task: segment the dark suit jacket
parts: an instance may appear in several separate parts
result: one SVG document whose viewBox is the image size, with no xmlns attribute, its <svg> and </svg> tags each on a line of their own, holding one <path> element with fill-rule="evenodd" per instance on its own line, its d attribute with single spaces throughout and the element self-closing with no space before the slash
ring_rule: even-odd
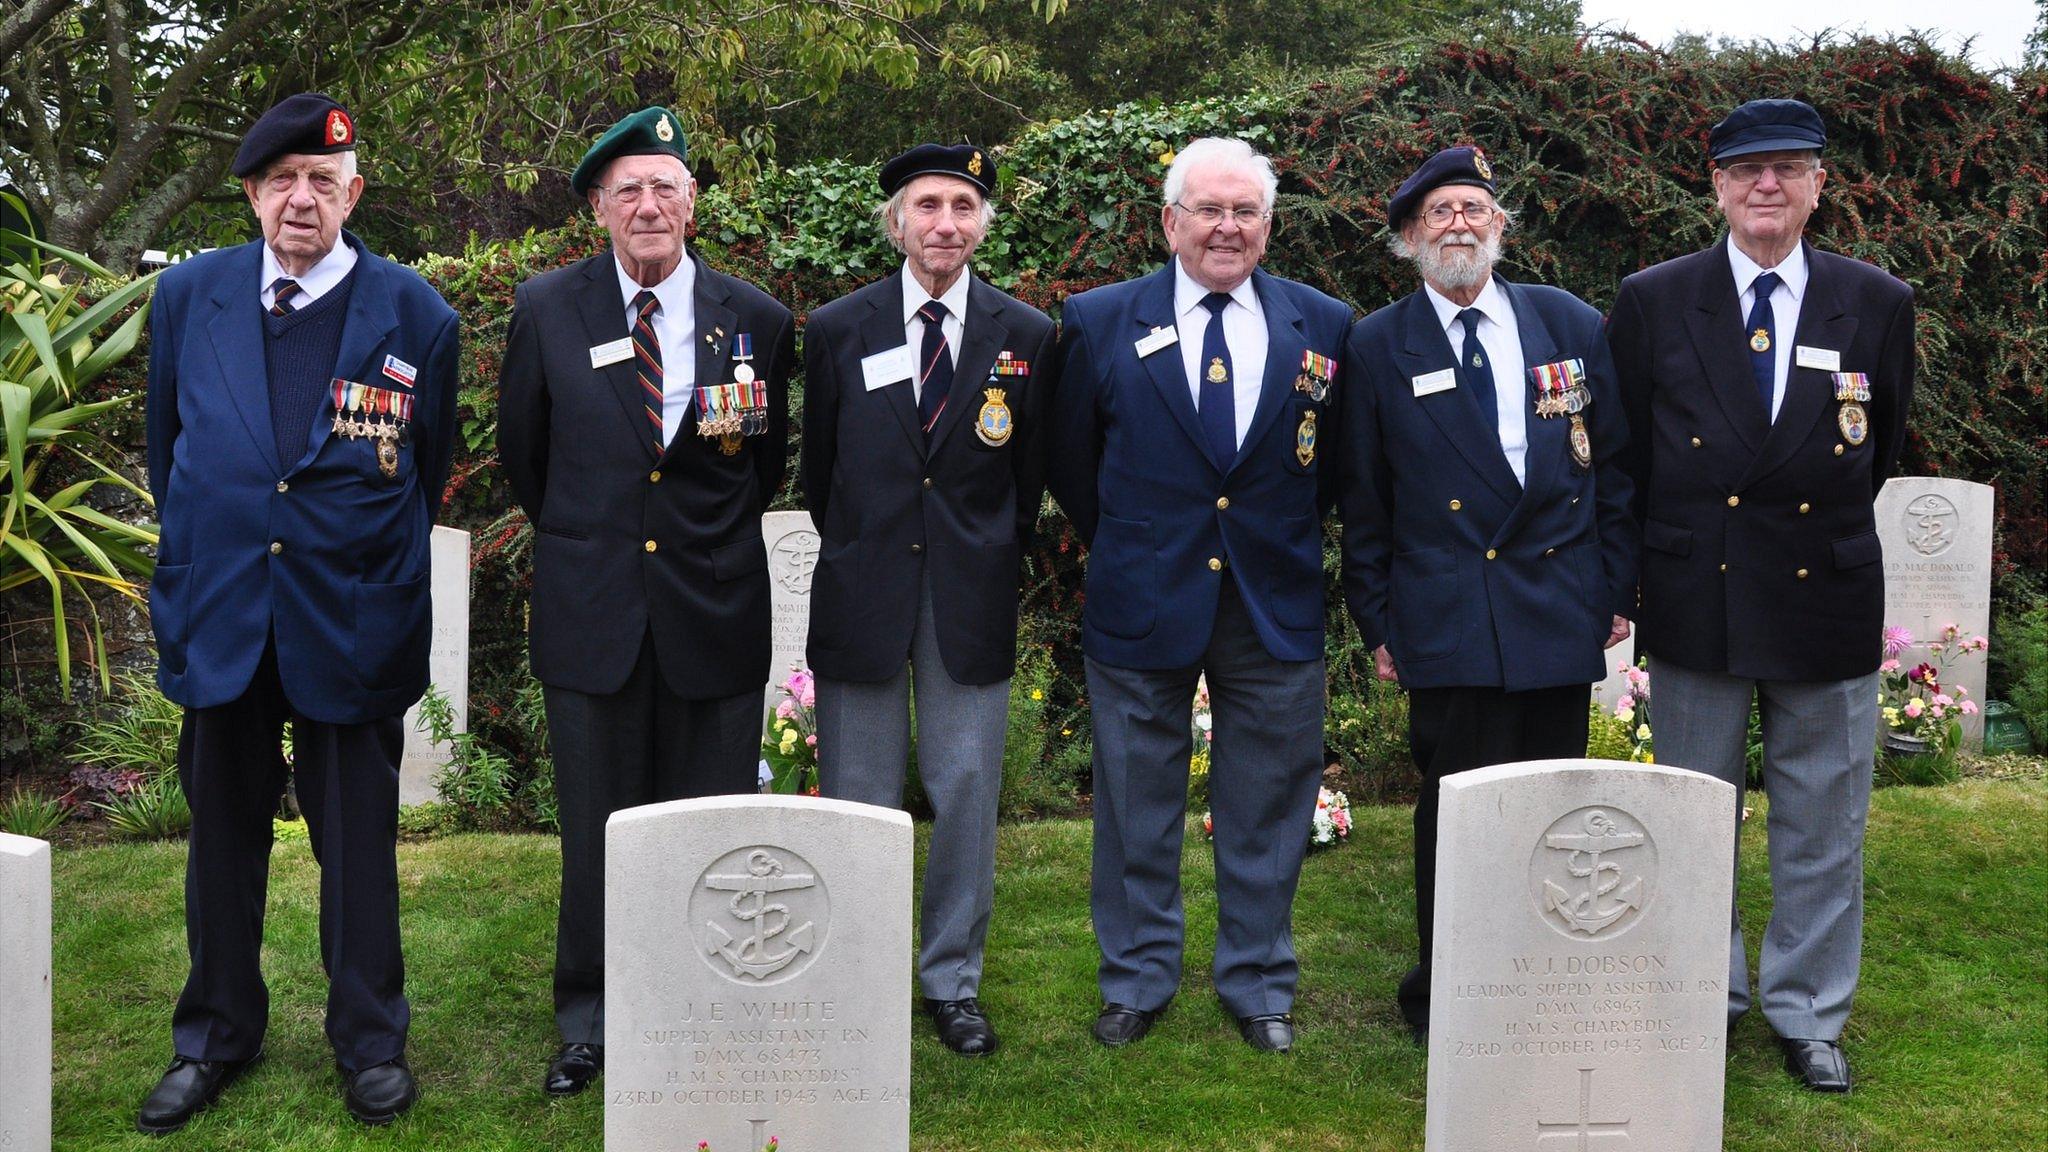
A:
<svg viewBox="0 0 2048 1152">
<path fill-rule="evenodd" d="M 292 706 L 307 717 L 331 723 L 358 723 L 400 713 L 425 692 L 431 634 L 429 538 L 448 472 L 455 428 L 459 346 L 456 315 L 416 273 L 371 254 L 353 234 L 343 235 L 359 254 L 333 376 L 415 396 L 412 419 L 392 478 L 381 474 L 374 440 L 333 435 L 331 401 L 308 428 L 305 452 L 290 467 L 279 470 L 265 362 L 259 241 L 201 255 L 164 272 L 152 301 L 149 391 L 146 404 L 149 480 L 162 525 L 159 555 L 150 591 L 151 621 L 159 649 L 158 683 L 170 699 L 193 709 L 229 704 L 246 690 L 267 644 L 274 638 L 279 675 Z M 388 355 L 417 369 L 410 385 L 383 372 Z"/>
<path fill-rule="evenodd" d="M 1140 359 L 1133 345 L 1158 327 L 1173 328 L 1174 271 L 1171 263 L 1146 277 L 1087 291 L 1066 301 L 1062 317 L 1060 383 L 1054 406 L 1048 478 L 1053 492 L 1089 547 L 1083 637 L 1086 654 L 1108 665 L 1138 669 L 1182 668 L 1196 664 L 1209 643 L 1225 566 L 1232 572 L 1264 647 L 1277 660 L 1304 661 L 1322 656 L 1324 620 L 1320 517 L 1336 498 L 1336 383 L 1321 402 L 1294 388 L 1307 350 L 1338 359 L 1351 315 L 1349 306 L 1307 286 L 1255 271 L 1253 278 L 1270 334 L 1261 395 L 1246 437 L 1227 475 L 1207 452 L 1179 347 L 1168 345 Z M 1314 453 L 1304 462 L 1297 450 L 1305 427 L 1313 429 Z"/>
<path fill-rule="evenodd" d="M 717 699 L 764 686 L 770 674 L 770 600 L 760 516 L 782 481 L 787 451 L 787 380 L 793 361 L 793 316 L 764 292 L 697 262 L 694 287 L 696 380 L 699 387 L 733 380 L 731 345 L 739 332 L 753 335 L 753 369 L 768 386 L 768 426 L 730 457 L 696 431 L 698 404 L 657 459 L 632 360 L 592 369 L 589 349 L 629 336 L 613 255 L 608 251 L 525 282 L 517 290 L 500 379 L 499 453 L 516 498 L 535 528 L 529 637 L 534 674 L 544 683 L 590 694 L 617 692 L 631 672 L 650 629 L 661 674 L 671 690 L 687 699 Z"/>
<path fill-rule="evenodd" d="M 1757 396 L 1725 242 L 1625 278 L 1609 324 L 1609 339 L 1634 439 L 1625 463 L 1636 482 L 1634 509 L 1643 530 L 1639 648 L 1685 667 L 1751 678 L 1803 681 L 1842 680 L 1870 673 L 1879 663 L 1884 600 L 1882 554 L 1871 505 L 1901 451 L 1915 371 L 1913 291 L 1873 265 L 1805 247 L 1811 273 L 1796 326 L 1796 345 L 1838 352 L 1841 370 L 1869 375 L 1868 438 L 1851 445 L 1838 424 L 1840 409 L 1827 371 L 1791 366 L 1779 417 L 1769 425 Z"/>
<path fill-rule="evenodd" d="M 806 324 L 802 479 L 806 502 L 822 538 L 814 579 L 807 656 L 812 671 L 831 679 L 872 682 L 894 677 L 907 660 L 928 565 L 937 642 L 948 676 L 963 684 L 991 684 L 1013 673 L 1021 556 L 1035 525 L 1043 491 L 1044 416 L 1055 384 L 1054 326 L 1047 316 L 976 279 L 971 278 L 954 381 L 927 450 L 909 379 L 867 390 L 860 360 L 905 344 L 902 271 L 815 310 Z M 1001 444 L 990 445 L 975 430 L 985 408 L 993 418 L 1007 408 L 1011 431 Z M 998 353 L 1008 351 L 1029 375 L 994 375 Z"/>
<path fill-rule="evenodd" d="M 1498 687 L 1514 691 L 1599 681 L 1613 615 L 1633 616 L 1637 535 L 1628 512 L 1630 484 L 1617 461 L 1627 434 L 1597 310 L 1553 287 L 1513 284 L 1495 277 L 1515 313 L 1524 360 L 1517 375 L 1496 372 L 1495 386 L 1527 396 L 1525 483 L 1518 485 L 1500 446 L 1492 411 L 1483 411 L 1430 301 L 1423 290 L 1374 312 L 1353 327 L 1344 356 L 1344 546 L 1347 602 L 1368 646 L 1388 645 L 1406 687 Z M 1581 360 L 1592 401 L 1582 412 L 1592 447 L 1592 467 L 1579 466 L 1569 445 L 1569 417 L 1539 418 L 1532 368 L 1570 359 Z M 1415 378 L 1455 367 L 1458 387 L 1417 396 Z"/>
</svg>

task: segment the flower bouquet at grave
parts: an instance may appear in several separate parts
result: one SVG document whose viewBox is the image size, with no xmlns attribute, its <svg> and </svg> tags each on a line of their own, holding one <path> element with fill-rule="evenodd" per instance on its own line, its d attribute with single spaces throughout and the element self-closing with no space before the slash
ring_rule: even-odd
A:
<svg viewBox="0 0 2048 1152">
<path fill-rule="evenodd" d="M 1624 665 L 1617 669 L 1625 674 L 1625 690 L 1615 706 L 1613 714 L 1625 730 L 1629 745 L 1629 760 L 1640 763 L 1654 763 L 1653 736 L 1649 721 L 1650 686 L 1645 658 L 1632 665 Z"/>
<path fill-rule="evenodd" d="M 1927 648 L 1935 660 L 1905 667 L 1898 658 L 1916 643 L 1907 628 L 1888 626 L 1883 631 L 1884 660 L 1880 666 L 1881 685 L 1880 702 L 1887 750 L 1909 755 L 1924 754 L 1948 760 L 1960 749 L 1963 717 L 1979 712 L 1963 685 L 1944 682 L 1949 662 L 1955 655 L 1987 651 L 1989 641 L 1981 635 L 1963 639 L 1959 627 L 1951 622 Z"/>
<path fill-rule="evenodd" d="M 1213 741 L 1211 706 L 1205 677 L 1199 677 L 1191 716 L 1192 742 L 1193 749 L 1189 768 L 1188 789 L 1188 802 L 1191 807 L 1207 803 L 1211 745 Z"/>
<path fill-rule="evenodd" d="M 778 794 L 818 795 L 818 775 L 815 680 L 809 669 L 793 666 L 792 673 L 779 688 L 782 694 L 763 742 L 762 753 L 772 772 L 772 791 Z"/>
<path fill-rule="evenodd" d="M 1344 792 L 1319 786 L 1316 808 L 1312 820 L 1308 847 L 1310 851 L 1338 845 L 1347 841 L 1353 827 L 1348 798 Z M 1203 811 L 1201 825 L 1205 839 L 1214 840 L 1213 811 Z"/>
</svg>

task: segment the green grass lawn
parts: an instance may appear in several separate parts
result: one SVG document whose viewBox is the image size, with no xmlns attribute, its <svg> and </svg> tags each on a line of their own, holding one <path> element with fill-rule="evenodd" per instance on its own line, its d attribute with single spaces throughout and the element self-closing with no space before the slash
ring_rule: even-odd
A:
<svg viewBox="0 0 2048 1152">
<path fill-rule="evenodd" d="M 56 1146 L 60 1149 L 601 1149 L 600 1094 L 551 1104 L 537 1086 L 554 1041 L 548 1000 L 557 858 L 552 838 L 460 835 L 401 848 L 404 921 L 414 1014 L 410 1058 L 424 1085 L 420 1106 L 390 1130 L 364 1130 L 346 1117 L 321 1026 L 325 986 L 316 955 L 316 871 L 304 842 L 280 844 L 274 860 L 266 963 L 273 1015 L 265 1064 L 182 1134 L 159 1143 L 133 1133 L 133 1112 L 169 1057 L 169 1013 L 186 968 L 181 925 L 181 844 L 71 849 L 56 856 Z M 1005 1041 L 997 1057 L 969 1062 L 946 1053 L 920 1021 L 913 1050 L 913 1146 L 919 1150 L 1212 1149 L 1419 1149 L 1424 1125 L 1425 1059 L 1400 1028 L 1392 993 L 1412 949 L 1406 808 L 1359 809 L 1352 843 L 1308 860 L 1296 913 L 1302 1042 L 1291 1058 L 1260 1057 L 1240 1042 L 1207 984 L 1215 905 L 1206 844 L 1191 836 L 1185 867 L 1192 947 L 1187 982 L 1171 1014 L 1137 1047 L 1111 1053 L 1089 1040 L 1095 955 L 1085 895 L 1090 828 L 1078 821 L 1006 826 L 1001 832 L 997 903 L 983 998 Z M 1847 1040 L 1860 1084 L 1849 1098 L 1810 1095 L 1788 1080 L 1763 1021 L 1747 1018 L 1729 1042 L 1726 1147 L 1733 1150 L 2040 1150 L 2048 1139 L 2048 782 L 2022 780 L 1879 791 L 1870 822 L 1864 979 Z M 1768 895 L 1760 868 L 1764 838 L 1756 826 L 1744 840 L 1743 908 L 1760 930 Z"/>
</svg>

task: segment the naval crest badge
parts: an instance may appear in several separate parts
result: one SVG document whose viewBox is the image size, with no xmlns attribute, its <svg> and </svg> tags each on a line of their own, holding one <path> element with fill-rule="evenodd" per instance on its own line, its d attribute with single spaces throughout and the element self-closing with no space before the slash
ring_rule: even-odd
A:
<svg viewBox="0 0 2048 1152">
<path fill-rule="evenodd" d="M 968 173 L 972 176 L 980 176 L 983 169 L 982 155 L 978 150 L 971 154 L 966 166 Z"/>
<path fill-rule="evenodd" d="M 1493 180 L 1493 169 L 1483 150 L 1475 145 L 1472 149 L 1472 165 L 1482 179 Z"/>
<path fill-rule="evenodd" d="M 1316 455 L 1318 428 L 1316 411 L 1311 409 L 1304 412 L 1296 432 L 1295 455 L 1300 465 L 1305 468 L 1314 462 Z"/>
<path fill-rule="evenodd" d="M 1000 447 L 1008 441 L 1014 429 L 1012 413 L 1006 403 L 1006 390 L 999 388 L 989 388 L 984 390 L 984 401 L 975 420 L 976 434 L 983 443 L 992 447 Z"/>
</svg>

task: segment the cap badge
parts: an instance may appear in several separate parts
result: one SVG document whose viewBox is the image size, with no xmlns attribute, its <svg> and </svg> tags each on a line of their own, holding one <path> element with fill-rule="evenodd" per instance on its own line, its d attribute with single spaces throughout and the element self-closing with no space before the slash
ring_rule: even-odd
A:
<svg viewBox="0 0 2048 1152">
<path fill-rule="evenodd" d="M 1493 168 L 1481 149 L 1474 146 L 1472 152 L 1472 161 L 1474 168 L 1482 179 L 1491 181 L 1493 177 Z"/>
<path fill-rule="evenodd" d="M 966 169 L 970 176 L 981 176 L 983 166 L 981 152 L 974 151 L 967 162 Z"/>
<path fill-rule="evenodd" d="M 347 113 L 336 107 L 328 112 L 325 125 L 325 138 L 330 145 L 338 145 L 350 143 L 352 139 L 352 125 Z"/>
<path fill-rule="evenodd" d="M 658 117 L 655 129 L 656 136 L 664 143 L 674 141 L 675 131 L 667 114 Z"/>
</svg>

